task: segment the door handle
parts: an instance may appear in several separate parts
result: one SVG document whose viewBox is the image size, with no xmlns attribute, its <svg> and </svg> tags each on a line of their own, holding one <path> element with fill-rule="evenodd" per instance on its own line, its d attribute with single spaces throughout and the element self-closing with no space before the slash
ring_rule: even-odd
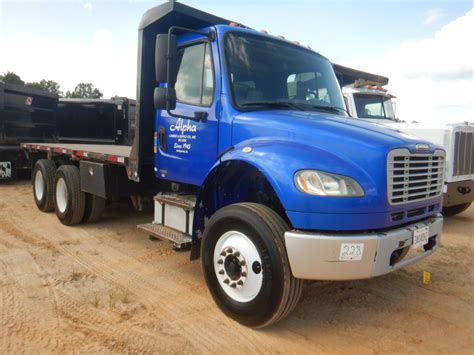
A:
<svg viewBox="0 0 474 355">
<path fill-rule="evenodd" d="M 167 151 L 167 146 L 166 131 L 165 127 L 160 127 L 158 131 L 158 138 L 159 144 L 161 148 L 163 151 Z"/>
</svg>

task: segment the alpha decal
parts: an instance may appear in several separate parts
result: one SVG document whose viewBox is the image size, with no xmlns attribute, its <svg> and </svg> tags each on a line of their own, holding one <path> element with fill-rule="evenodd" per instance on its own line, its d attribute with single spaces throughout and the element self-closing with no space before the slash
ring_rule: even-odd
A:
<svg viewBox="0 0 474 355">
<path fill-rule="evenodd" d="M 189 123 L 192 121 L 188 120 L 187 119 L 187 123 L 185 124 L 183 119 L 182 118 L 178 118 L 180 119 L 177 119 L 176 124 L 170 126 L 170 131 L 174 132 L 175 131 L 180 131 L 182 135 L 183 134 L 186 132 L 196 132 L 197 130 L 197 126 L 194 124 Z"/>
<path fill-rule="evenodd" d="M 197 132 L 197 124 L 192 124 L 190 120 L 185 121 L 181 118 L 178 118 L 175 124 L 170 125 L 169 131 L 170 129 L 169 139 L 174 140 L 173 144 L 173 148 L 176 153 L 184 154 L 188 154 L 191 149 L 192 145 L 192 141 L 196 140 L 196 134 L 191 134 Z"/>
</svg>

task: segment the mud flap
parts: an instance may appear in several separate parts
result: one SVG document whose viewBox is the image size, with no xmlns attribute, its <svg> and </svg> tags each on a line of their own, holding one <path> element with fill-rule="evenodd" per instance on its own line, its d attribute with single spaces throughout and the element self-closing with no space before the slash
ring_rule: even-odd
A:
<svg viewBox="0 0 474 355">
<path fill-rule="evenodd" d="M 8 161 L 4 162 L 0 162 L 0 180 L 12 179 L 12 163 Z"/>
</svg>

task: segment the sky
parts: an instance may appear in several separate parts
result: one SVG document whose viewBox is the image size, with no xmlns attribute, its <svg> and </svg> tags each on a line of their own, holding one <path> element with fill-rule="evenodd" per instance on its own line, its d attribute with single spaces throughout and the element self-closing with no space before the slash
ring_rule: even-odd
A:
<svg viewBox="0 0 474 355">
<path fill-rule="evenodd" d="M 361 1 L 297 0 L 181 0 L 186 4 L 259 30 L 263 28 L 276 35 L 284 35 L 287 39 L 296 40 L 315 49 L 333 62 L 390 77 L 388 90 L 397 97 L 397 116 L 409 122 L 474 122 L 474 40 L 474 6 L 472 1 L 417 1 L 401 0 L 397 1 L 371 0 Z M 45 1 L 0 0 L 0 73 L 13 70 L 25 81 L 54 80 L 60 83 L 62 91 L 73 90 L 78 82 L 91 82 L 108 97 L 116 95 L 136 98 L 137 30 L 141 17 L 146 10 L 164 1 L 119 0 Z"/>
</svg>

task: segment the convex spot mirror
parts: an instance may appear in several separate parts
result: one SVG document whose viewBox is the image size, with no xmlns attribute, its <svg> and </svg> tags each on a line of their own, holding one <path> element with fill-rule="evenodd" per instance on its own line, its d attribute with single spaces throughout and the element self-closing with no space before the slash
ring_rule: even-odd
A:
<svg viewBox="0 0 474 355">
<path fill-rule="evenodd" d="M 176 93 L 174 88 L 168 87 L 170 88 L 164 87 L 156 87 L 154 93 L 154 103 L 155 109 L 168 110 L 174 110 L 176 107 Z"/>
</svg>

